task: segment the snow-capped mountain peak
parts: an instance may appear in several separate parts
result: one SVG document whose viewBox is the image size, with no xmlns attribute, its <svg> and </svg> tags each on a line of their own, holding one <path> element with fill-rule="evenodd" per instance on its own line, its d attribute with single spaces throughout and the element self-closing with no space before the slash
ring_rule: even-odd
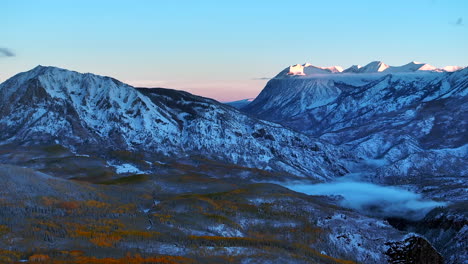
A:
<svg viewBox="0 0 468 264">
<path fill-rule="evenodd" d="M 359 72 L 359 68 L 360 69 L 364 66 L 358 65 L 353 65 L 343 71 L 345 73 L 355 73 Z"/>
<path fill-rule="evenodd" d="M 392 66 L 385 70 L 385 72 L 393 73 L 400 72 L 406 72 L 425 71 L 435 71 L 437 68 L 431 65 L 423 63 L 413 61 L 405 65 L 399 66 Z"/>
<path fill-rule="evenodd" d="M 325 67 L 315 66 L 309 63 L 304 63 L 306 64 L 299 64 L 293 65 L 289 67 L 289 71 L 286 73 L 289 75 L 306 75 L 319 74 L 323 74 L 338 73 L 343 72 L 343 68 L 340 66 L 333 66 Z"/>
<path fill-rule="evenodd" d="M 382 72 L 391 67 L 381 61 L 374 61 L 359 69 L 359 72 L 364 73 Z"/>
<path fill-rule="evenodd" d="M 441 67 L 442 71 L 449 72 L 453 72 L 464 69 L 466 67 L 456 66 L 446 66 L 442 68 Z"/>
<path fill-rule="evenodd" d="M 334 73 L 341 72 L 343 72 L 343 68 L 340 66 L 332 66 L 328 67 L 317 67 L 325 70 L 329 70 Z"/>
<path fill-rule="evenodd" d="M 400 66 L 391 66 L 381 61 L 373 61 L 364 66 L 354 65 L 344 70 L 341 66 L 335 66 L 325 67 L 315 66 L 309 63 L 292 65 L 277 76 L 277 77 L 290 76 L 303 76 L 305 77 L 310 76 L 314 77 L 314 76 L 327 74 L 356 73 L 380 73 L 384 74 L 393 73 L 409 73 L 418 71 L 437 72 L 452 72 L 465 68 L 460 66 L 448 66 L 441 68 L 437 68 L 429 64 L 413 61 L 407 64 Z"/>
</svg>

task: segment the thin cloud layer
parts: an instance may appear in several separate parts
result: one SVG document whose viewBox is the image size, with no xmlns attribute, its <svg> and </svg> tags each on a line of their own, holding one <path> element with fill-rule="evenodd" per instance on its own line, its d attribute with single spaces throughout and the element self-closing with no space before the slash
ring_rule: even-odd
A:
<svg viewBox="0 0 468 264">
<path fill-rule="evenodd" d="M 0 48 L 0 57 L 14 57 L 15 55 L 12 51 L 6 48 Z"/>
<path fill-rule="evenodd" d="M 286 186 L 292 190 L 312 195 L 337 195 L 343 197 L 340 204 L 344 207 L 350 208 L 366 214 L 382 217 L 395 217 L 416 220 L 422 219 L 429 211 L 436 207 L 445 205 L 446 203 L 423 199 L 421 195 L 397 187 L 381 186 L 370 183 L 349 181 L 347 182 L 334 182 L 311 185 L 307 184 L 301 184 Z"/>
</svg>

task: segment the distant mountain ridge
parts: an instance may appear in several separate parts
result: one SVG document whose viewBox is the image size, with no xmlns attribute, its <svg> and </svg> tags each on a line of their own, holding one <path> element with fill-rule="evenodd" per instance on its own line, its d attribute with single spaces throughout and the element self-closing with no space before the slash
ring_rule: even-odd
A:
<svg viewBox="0 0 468 264">
<path fill-rule="evenodd" d="M 229 102 L 224 103 L 238 109 L 242 108 L 251 103 L 255 98 L 248 98 L 246 99 L 245 99 Z"/>
<path fill-rule="evenodd" d="M 381 61 L 374 61 L 364 66 L 355 65 L 343 70 L 344 69 L 340 66 L 323 67 L 315 66 L 309 63 L 292 65 L 287 71 L 287 75 L 308 76 L 319 74 L 329 74 L 352 73 L 396 73 L 424 71 L 441 72 L 451 72 L 463 69 L 466 67 L 456 66 L 448 66 L 441 68 L 437 68 L 431 65 L 424 63 L 414 61 L 404 65 L 400 66 L 390 66 Z"/>
</svg>

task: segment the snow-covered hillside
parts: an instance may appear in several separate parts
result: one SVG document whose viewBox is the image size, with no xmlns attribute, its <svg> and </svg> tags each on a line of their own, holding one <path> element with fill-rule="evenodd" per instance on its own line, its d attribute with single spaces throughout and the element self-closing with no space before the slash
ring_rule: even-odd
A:
<svg viewBox="0 0 468 264">
<path fill-rule="evenodd" d="M 377 173 L 374 180 L 388 183 L 391 176 L 410 176 L 431 175 L 435 176 L 452 175 L 468 175 L 467 154 L 468 78 L 468 68 L 448 67 L 448 70 L 459 70 L 450 72 L 435 68 L 427 64 L 413 62 L 399 67 L 392 67 L 380 62 L 372 62 L 364 67 L 355 66 L 340 73 L 293 75 L 289 74 L 289 68 L 284 70 L 270 81 L 258 97 L 243 110 L 258 117 L 283 124 L 295 129 L 347 148 L 364 161 L 353 171 L 360 172 L 366 169 Z"/>
<path fill-rule="evenodd" d="M 341 150 L 331 145 L 285 128 L 280 125 L 252 118 L 230 107 L 209 99 L 198 97 L 187 93 L 164 89 L 136 89 L 112 78 L 89 74 L 82 74 L 57 68 L 39 66 L 30 71 L 16 75 L 0 85 L 0 140 L 4 143 L 58 143 L 73 149 L 80 148 L 88 150 L 120 149 L 137 150 L 162 154 L 174 157 L 182 157 L 190 155 L 204 155 L 208 158 L 260 169 L 285 172 L 321 180 L 329 179 L 343 174 L 347 171 L 338 160 Z"/>
</svg>

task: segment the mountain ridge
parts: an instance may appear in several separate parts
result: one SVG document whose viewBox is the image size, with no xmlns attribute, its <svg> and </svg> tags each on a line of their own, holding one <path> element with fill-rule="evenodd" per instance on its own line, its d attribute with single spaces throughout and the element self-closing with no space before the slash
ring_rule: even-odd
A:
<svg viewBox="0 0 468 264">
<path fill-rule="evenodd" d="M 58 142 L 67 146 L 98 149 L 103 144 L 109 148 L 139 150 L 161 153 L 170 156 L 181 156 L 199 154 L 245 166 L 280 171 L 322 180 L 330 179 L 346 173 L 346 169 L 336 157 L 343 154 L 340 149 L 299 133 L 287 129 L 277 124 L 250 117 L 232 108 L 210 99 L 194 96 L 188 93 L 161 89 L 149 90 L 137 89 L 112 78 L 91 74 L 83 74 L 54 67 L 39 66 L 30 71 L 16 75 L 0 85 L 0 122 L 1 140 L 6 143 L 27 141 L 31 143 L 44 142 Z"/>
<path fill-rule="evenodd" d="M 411 164 L 423 164 L 418 175 L 422 173 L 463 175 L 468 169 L 460 164 L 466 159 L 461 147 L 467 144 L 466 132 L 466 124 L 468 85 L 468 67 L 454 72 L 435 72 L 421 71 L 409 73 L 403 72 L 368 74 L 334 74 L 312 75 L 308 77 L 287 75 L 285 69 L 269 82 L 255 100 L 241 110 L 272 122 L 277 122 L 297 130 L 351 150 L 364 160 L 381 160 L 388 165 L 379 168 L 376 172 L 387 176 L 393 173 L 402 176 L 419 172 L 408 170 Z M 445 159 L 455 162 L 450 166 L 428 161 L 433 159 L 437 160 L 440 155 L 453 157 Z"/>
<path fill-rule="evenodd" d="M 422 71 L 435 72 L 452 72 L 464 69 L 467 67 L 455 66 L 446 66 L 441 68 L 437 68 L 429 64 L 413 61 L 407 64 L 400 66 L 390 66 L 381 61 L 373 61 L 364 66 L 356 65 L 352 65 L 351 67 L 344 69 L 340 66 L 335 66 L 325 67 L 315 66 L 309 63 L 293 65 L 284 70 L 287 74 L 304 78 L 311 76 L 323 74 L 341 74 L 358 73 L 362 74 L 377 73 L 406 73 Z M 286 75 L 282 72 L 274 78 L 280 77 Z"/>
</svg>

